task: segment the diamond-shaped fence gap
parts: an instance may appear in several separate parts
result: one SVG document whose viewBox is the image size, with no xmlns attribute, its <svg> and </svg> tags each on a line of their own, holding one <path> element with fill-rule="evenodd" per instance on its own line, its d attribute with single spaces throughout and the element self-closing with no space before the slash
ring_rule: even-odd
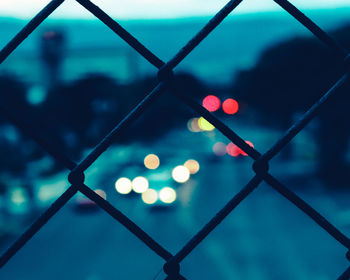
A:
<svg viewBox="0 0 350 280">
<path fill-rule="evenodd" d="M 128 139 L 128 145 L 122 144 L 117 140 L 106 153 L 102 154 L 86 172 L 86 185 L 91 186 L 97 186 L 106 192 L 108 201 L 119 208 L 123 212 L 153 236 L 157 240 L 161 241 L 165 238 L 171 246 L 171 248 L 178 249 L 190 236 L 186 234 L 169 242 L 167 235 L 160 227 L 165 229 L 172 228 L 176 231 L 176 225 L 181 221 L 172 205 L 160 202 L 155 205 L 148 205 L 142 201 L 141 195 L 131 191 L 131 181 L 140 176 L 144 177 L 149 180 L 149 188 L 156 189 L 158 193 L 165 187 L 170 187 L 178 191 L 179 202 L 177 203 L 179 208 L 188 203 L 195 188 L 197 188 L 196 176 L 186 184 L 178 184 L 172 178 L 172 169 L 179 165 L 184 165 L 186 161 L 193 158 L 201 164 L 201 159 L 205 165 L 207 153 L 212 154 L 211 146 L 205 151 L 198 149 L 198 142 L 187 129 L 187 121 L 191 115 L 188 110 L 171 95 L 164 95 L 159 98 L 146 113 L 143 119 L 137 121 L 122 134 Z M 160 160 L 160 164 L 157 169 L 149 170 L 144 165 L 145 157 L 150 154 L 156 154 Z M 202 146 L 206 144 L 206 137 L 198 137 Z M 157 119 L 163 119 L 165 126 L 158 126 Z M 179 170 L 180 182 L 183 178 L 181 173 L 185 167 Z M 200 159 L 194 156 L 197 152 L 201 153 Z M 156 231 L 154 226 L 161 221 L 162 221 Z M 169 221 L 169 226 L 164 226 L 165 221 Z M 187 146 L 181 144 L 191 140 Z M 125 178 L 120 181 L 120 186 L 118 182 L 120 178 Z M 173 226 L 174 220 L 179 220 Z M 124 179 L 126 185 L 121 184 Z M 193 168 L 197 168 L 195 162 Z"/>
<path fill-rule="evenodd" d="M 155 219 L 162 221 L 162 225 L 166 224 L 169 219 L 172 224 L 171 227 L 176 227 L 177 239 L 190 236 L 200 229 L 201 226 L 207 222 L 214 212 L 221 208 L 225 201 L 227 203 L 227 198 L 232 196 L 238 191 L 239 185 L 243 183 L 238 181 L 236 185 L 232 182 L 227 182 L 227 175 L 224 177 L 217 176 L 217 180 L 214 180 L 214 176 L 208 174 L 218 173 L 213 169 L 206 166 L 212 161 L 216 161 L 213 153 L 211 149 L 211 144 L 207 148 L 206 141 L 211 141 L 210 136 L 206 136 L 204 131 L 202 136 L 200 134 L 191 136 L 189 132 L 184 133 L 190 137 L 192 142 L 196 142 L 200 141 L 204 143 L 188 147 L 192 152 L 195 147 L 200 146 L 199 152 L 202 153 L 201 160 L 199 160 L 201 167 L 199 173 L 206 174 L 205 178 L 213 178 L 213 182 L 206 184 L 204 180 L 199 178 L 190 203 L 186 208 L 179 207 L 176 216 L 168 219 L 165 217 L 167 213 L 163 215 L 160 211 L 153 213 L 158 216 Z M 178 158 L 182 153 L 183 147 L 178 144 L 183 142 L 180 133 L 185 134 L 179 130 L 171 133 L 165 138 L 159 140 L 154 143 L 154 150 L 162 149 L 166 151 L 168 149 L 162 147 L 165 141 L 171 141 L 166 145 L 170 151 L 167 151 L 169 155 L 176 149 Z M 161 226 L 159 226 L 157 232 L 151 234 L 158 240 L 163 240 Z M 179 199 L 187 198 L 182 193 L 185 187 L 189 189 L 185 192 L 191 191 L 190 185 L 184 186 L 178 191 Z M 211 193 L 212 201 L 203 200 L 208 190 Z M 222 197 L 213 194 L 221 191 L 230 190 Z M 196 260 L 193 264 L 194 267 L 201 266 L 202 260 L 198 262 Z M 209 273 L 215 273 L 214 267 L 212 267 Z M 187 270 L 183 267 L 184 275 L 187 275 Z M 164 161 L 160 155 L 161 166 Z M 227 174 L 232 174 L 232 167 L 228 172 Z M 182 129 L 186 129 L 185 121 Z M 214 204 L 218 207 L 212 210 Z M 236 191 L 232 188 L 237 187 Z M 205 246 L 205 240 L 202 245 Z M 183 240 L 181 244 L 187 240 Z M 189 151 L 187 154 L 191 154 Z M 245 171 L 249 172 L 249 169 Z M 224 198 L 224 201 L 220 201 Z M 206 205 L 205 207 L 200 205 Z"/>
<path fill-rule="evenodd" d="M 137 278 L 140 272 L 147 278 L 151 279 L 163 265 L 163 260 L 151 251 L 120 224 L 113 221 L 111 217 L 96 206 L 90 205 L 91 209 L 83 205 L 85 197 L 78 194 L 72 198 L 64 208 L 48 222 L 46 226 L 35 235 L 22 249 L 0 272 L 0 277 L 4 279 L 17 279 L 29 277 L 49 278 L 53 275 L 58 278 L 76 277 L 86 279 L 90 277 L 128 279 Z M 18 269 L 18 263 L 26 263 L 25 269 Z M 37 253 L 29 258 L 33 251 Z M 66 224 L 74 225 L 67 228 Z"/>
</svg>

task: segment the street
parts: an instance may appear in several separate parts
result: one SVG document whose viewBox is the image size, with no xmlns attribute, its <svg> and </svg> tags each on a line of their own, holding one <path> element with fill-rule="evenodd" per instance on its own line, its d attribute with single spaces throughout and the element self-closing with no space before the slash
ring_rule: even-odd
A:
<svg viewBox="0 0 350 280">
<path fill-rule="evenodd" d="M 266 184 L 262 184 L 227 217 L 181 264 L 181 273 L 188 279 L 209 279 L 300 280 L 327 280 L 335 279 L 349 266 L 345 256 L 346 250 L 302 212 Z M 102 210 L 77 211 L 75 198 L 71 200 L 42 230 L 19 251 L 0 272 L 0 279 L 18 280 L 37 279 L 75 279 L 90 280 L 125 279 L 166 279 L 162 268 L 164 261 L 122 226 Z M 228 156 L 217 158 L 197 153 L 197 159 L 201 165 L 200 172 L 178 188 L 178 199 L 176 205 L 165 209 L 153 208 L 143 203 L 139 195 L 123 196 L 115 192 L 108 179 L 100 187 L 106 190 L 108 200 L 137 224 L 168 250 L 174 254 L 232 198 L 253 176 L 251 169 L 252 160 L 247 157 L 234 158 Z M 348 192 L 332 192 L 320 187 L 296 186 L 295 191 L 346 234 L 350 231 L 350 208 L 347 202 Z M 272 173 L 283 177 L 285 173 L 284 165 L 278 162 L 271 166 Z M 293 180 L 287 179 L 287 185 L 293 184 Z M 179 158 L 183 155 L 180 149 Z"/>
</svg>

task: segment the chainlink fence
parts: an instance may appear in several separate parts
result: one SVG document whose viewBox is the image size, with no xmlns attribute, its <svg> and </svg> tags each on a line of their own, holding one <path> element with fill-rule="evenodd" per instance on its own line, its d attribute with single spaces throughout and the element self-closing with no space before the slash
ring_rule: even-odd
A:
<svg viewBox="0 0 350 280">
<path fill-rule="evenodd" d="M 266 152 L 262 154 L 248 144 L 237 134 L 188 95 L 180 92 L 174 82 L 174 68 L 216 28 L 243 0 L 231 0 L 170 60 L 166 64 L 100 8 L 88 0 L 75 0 L 106 25 L 133 48 L 150 63 L 158 69 L 158 85 L 138 104 L 132 110 L 80 163 L 75 163 L 52 146 L 47 143 L 29 127 L 11 116 L 5 108 L 1 108 L 0 112 L 9 118 L 11 122 L 32 138 L 52 156 L 71 171 L 67 179 L 71 185 L 8 249 L 0 258 L 0 267 L 4 266 L 25 244 L 29 240 L 79 191 L 96 203 L 100 207 L 137 237 L 160 257 L 164 260 L 164 271 L 169 279 L 186 279 L 181 273 L 180 264 L 221 222 L 264 181 L 307 215 L 348 250 L 350 249 L 350 239 L 301 198 L 280 182 L 269 172 L 269 161 L 277 155 L 317 114 L 330 97 L 340 91 L 349 78 L 350 62 L 350 56 L 346 49 L 341 46 L 291 3 L 286 0 L 273 0 L 295 18 L 344 61 L 344 72 L 342 77 L 304 114 L 300 120 L 293 124 L 277 142 Z M 172 254 L 144 231 L 130 219 L 84 184 L 84 172 L 107 150 L 114 140 L 148 109 L 158 96 L 166 91 L 173 94 L 180 100 L 211 123 L 231 141 L 251 157 L 254 161 L 252 168 L 256 174 L 211 220 L 176 253 Z M 0 64 L 4 61 L 42 22 L 62 4 L 65 0 L 53 0 L 34 17 L 0 52 Z M 350 279 L 350 266 L 336 279 L 341 280 Z M 346 254 L 346 258 L 350 260 L 350 250 Z"/>
</svg>

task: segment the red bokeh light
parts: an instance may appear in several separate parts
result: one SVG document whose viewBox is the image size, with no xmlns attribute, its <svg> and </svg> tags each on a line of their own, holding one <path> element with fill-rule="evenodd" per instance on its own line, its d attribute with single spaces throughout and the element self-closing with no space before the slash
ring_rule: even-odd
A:
<svg viewBox="0 0 350 280">
<path fill-rule="evenodd" d="M 252 144 L 250 141 L 245 141 L 247 144 L 253 148 L 254 148 L 253 142 Z M 243 150 L 240 149 L 240 154 L 244 156 L 247 156 L 247 152 L 246 154 Z"/>
<path fill-rule="evenodd" d="M 231 115 L 235 114 L 238 110 L 239 109 L 239 105 L 237 101 L 231 98 L 229 98 L 224 101 L 222 105 L 223 111 L 227 114 L 231 114 Z"/>
<path fill-rule="evenodd" d="M 234 157 L 236 157 L 240 155 L 241 153 L 241 149 L 231 142 L 231 143 L 228 144 L 226 148 L 228 154 Z"/>
<path fill-rule="evenodd" d="M 221 103 L 220 99 L 216 96 L 212 95 L 209 95 L 204 98 L 202 103 L 203 107 L 207 109 L 208 111 L 212 112 L 216 111 L 220 108 L 221 104 Z"/>
</svg>

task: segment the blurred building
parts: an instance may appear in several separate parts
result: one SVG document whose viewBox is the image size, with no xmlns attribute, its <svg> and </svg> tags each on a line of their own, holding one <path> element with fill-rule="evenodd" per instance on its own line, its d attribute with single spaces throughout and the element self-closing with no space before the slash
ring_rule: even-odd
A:
<svg viewBox="0 0 350 280">
<path fill-rule="evenodd" d="M 92 73 L 105 75 L 114 79 L 121 83 L 127 83 L 132 81 L 138 77 L 138 64 L 135 55 L 130 48 L 116 46 L 114 47 L 106 47 L 100 46 L 96 47 L 88 46 L 89 47 L 79 46 L 71 47 L 69 42 L 62 31 L 51 30 L 43 33 L 37 45 L 37 51 L 27 50 L 20 50 L 9 57 L 3 64 L 0 70 L 0 74 L 7 74 L 14 75 L 24 82 L 30 87 L 29 96 L 34 95 L 33 103 L 39 102 L 41 92 L 45 93 L 48 88 L 55 85 L 60 82 L 67 83 Z"/>
</svg>

